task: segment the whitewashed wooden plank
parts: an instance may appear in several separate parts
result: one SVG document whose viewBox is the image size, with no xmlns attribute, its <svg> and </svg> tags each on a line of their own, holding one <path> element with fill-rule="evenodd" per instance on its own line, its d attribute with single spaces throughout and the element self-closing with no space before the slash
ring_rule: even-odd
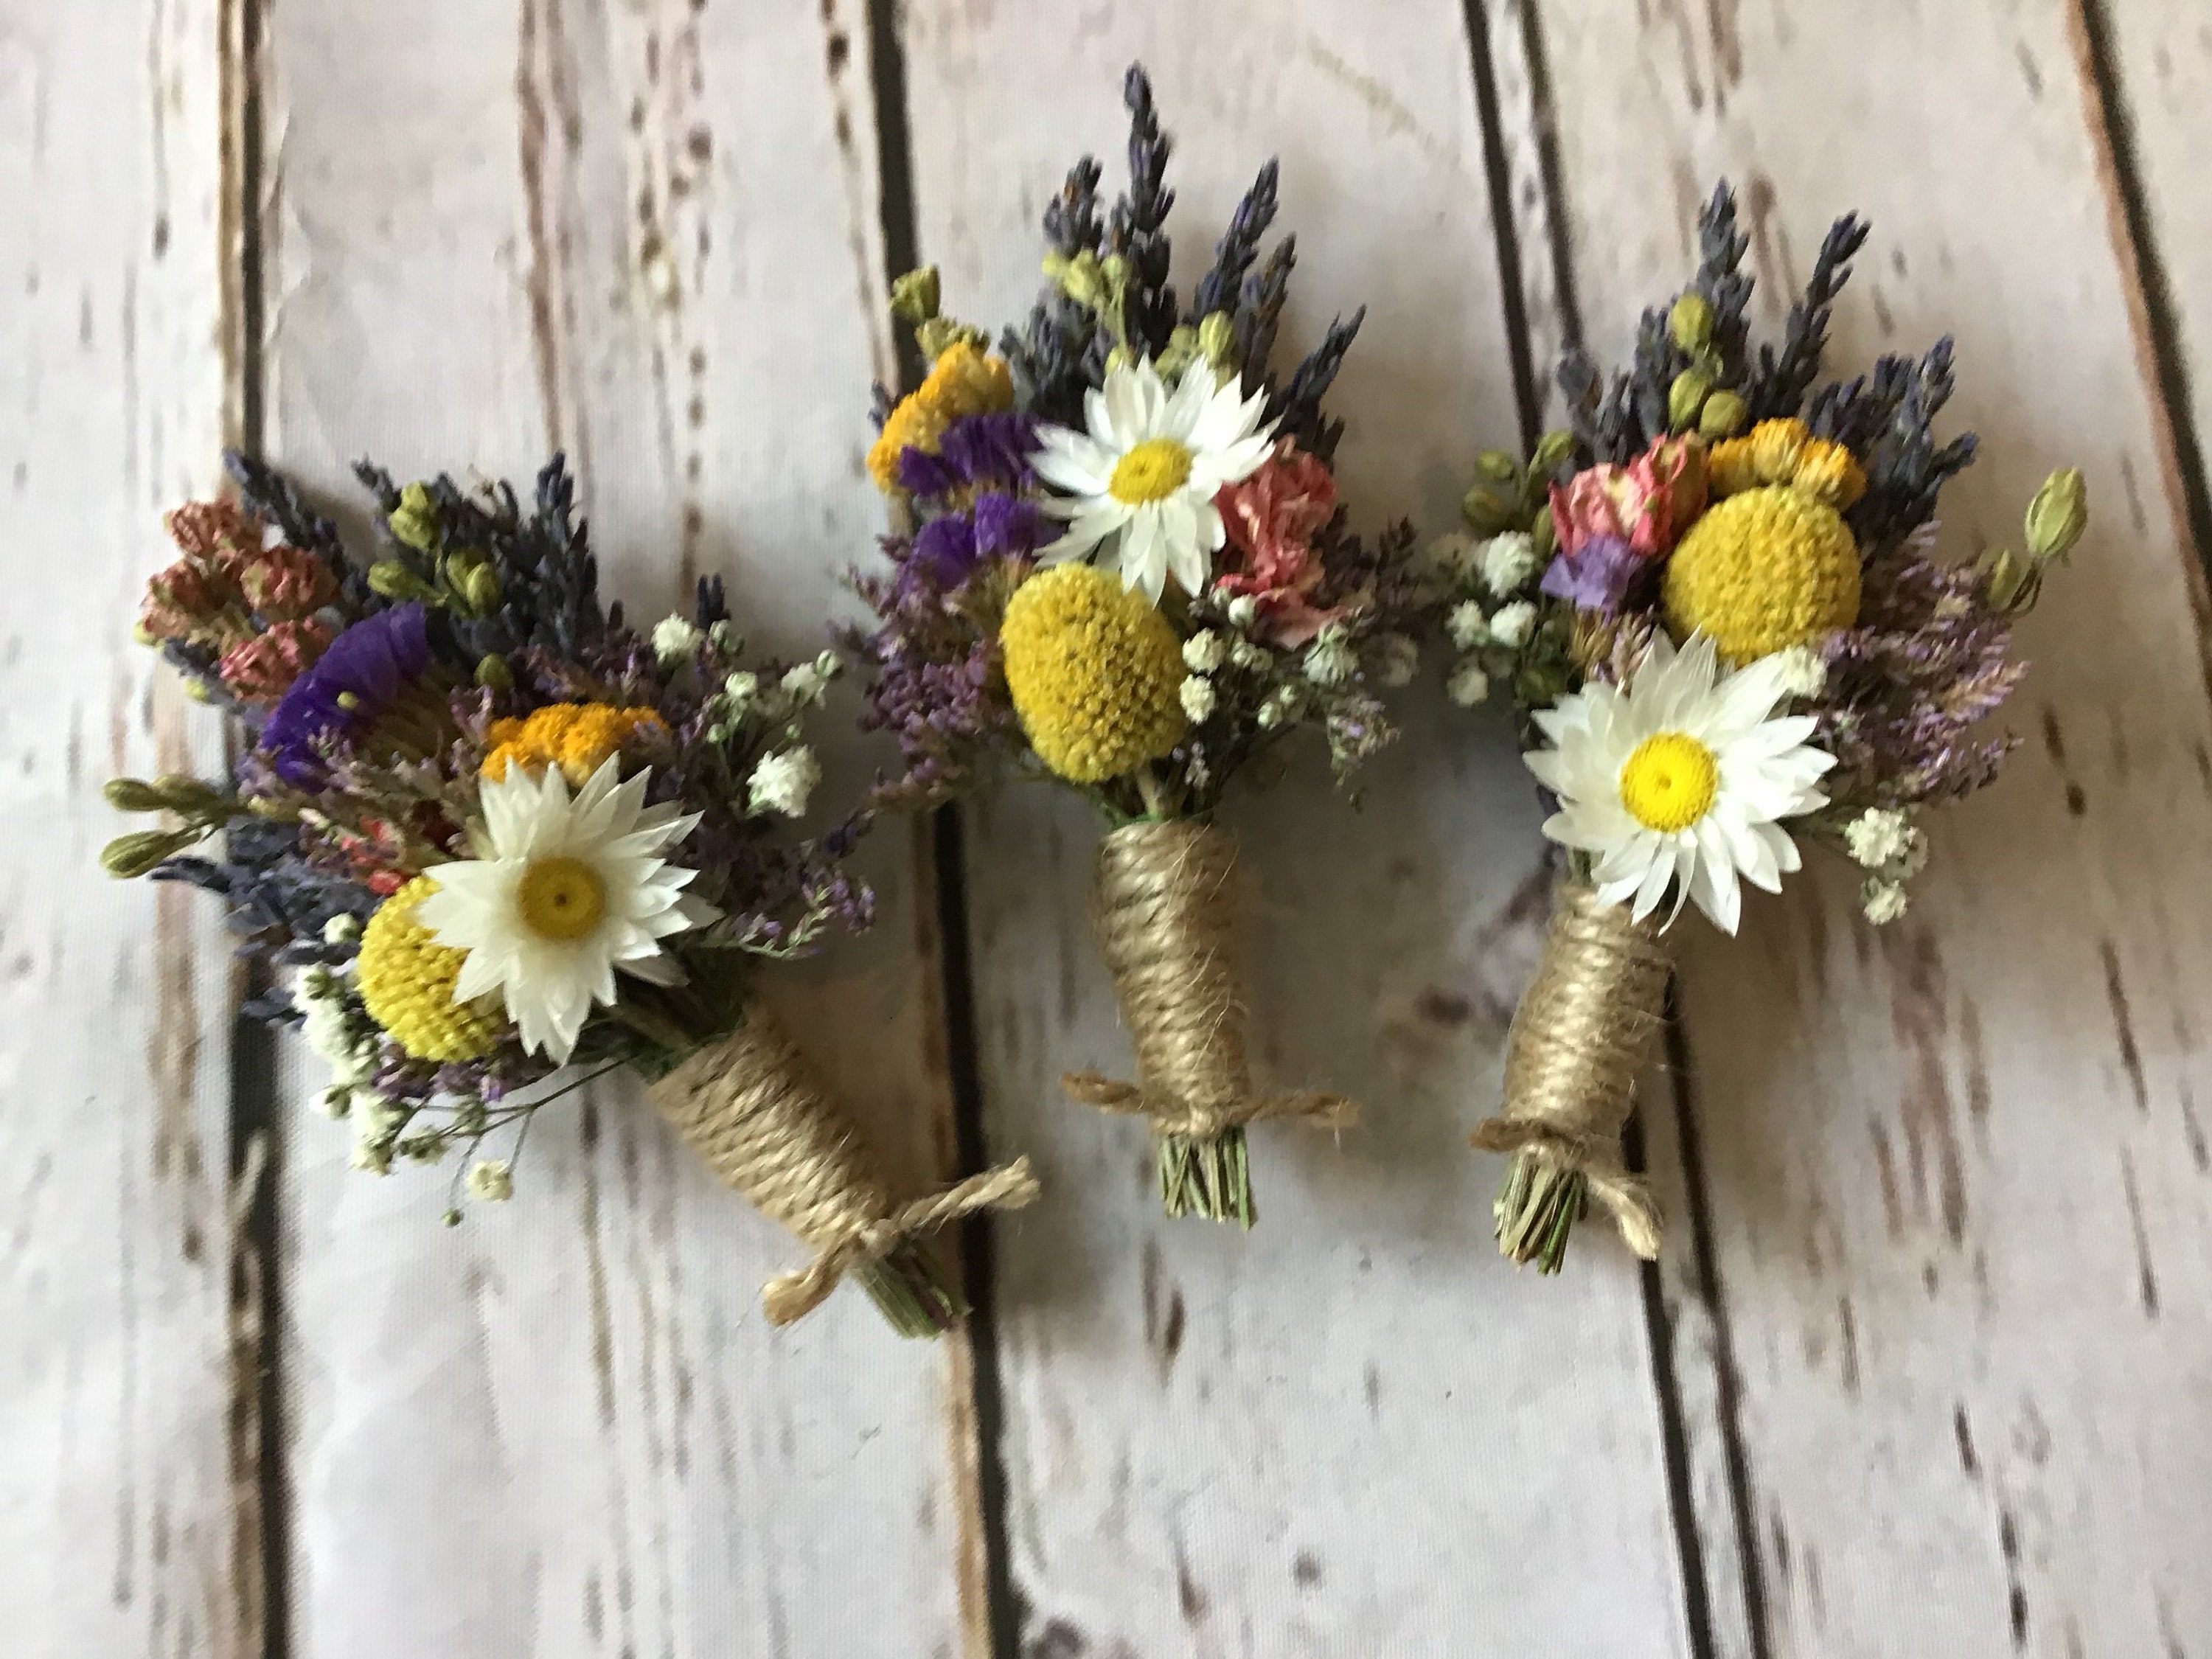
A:
<svg viewBox="0 0 2212 1659">
<path fill-rule="evenodd" d="M 161 3 L 68 9 L 12 0 L 0 15 L 0 452 L 9 471 L 0 515 L 7 596 L 0 633 L 0 1593 L 12 1652 L 242 1655 L 258 1644 L 258 1550 L 251 1492 L 233 1489 L 233 1398 L 228 1304 L 233 1246 L 227 1199 L 230 975 L 220 920 L 182 890 L 110 882 L 96 864 L 102 842 L 127 828 L 99 793 L 111 774 L 221 769 L 220 727 L 129 634 L 143 580 L 173 556 L 158 526 L 161 507 L 216 480 L 226 397 L 222 45 L 215 4 Z M 252 1399 L 251 1358 L 235 1378 Z"/>
<path fill-rule="evenodd" d="M 1231 812 L 1249 864 L 1256 1053 L 1273 1079 L 1364 1096 L 1368 1122 L 1338 1145 L 1285 1127 L 1254 1133 L 1256 1232 L 1162 1219 L 1142 1129 L 1063 1103 L 1062 1069 L 1126 1066 L 1127 1050 L 1085 913 L 1096 826 L 1076 803 L 1041 791 L 1003 796 L 980 812 L 970 845 L 981 1050 L 994 1145 L 1036 1157 L 1052 1201 L 999 1230 L 999 1307 L 1008 1545 L 1024 1651 L 1047 1654 L 1514 1651 L 1644 1656 L 1688 1651 L 1638 1277 L 1616 1247 L 1594 1243 L 1590 1270 L 1557 1285 L 1516 1279 L 1492 1252 L 1487 1206 L 1498 1165 L 1464 1151 L 1464 1133 L 1494 1103 L 1499 1043 L 1542 917 L 1534 804 L 1499 729 L 1476 741 L 1431 705 L 1374 776 L 1365 815 L 1331 799 L 1318 764 Z M 973 321 L 1025 316 L 1037 283 L 1037 212 L 1086 148 L 1121 179 L 1122 68 L 1146 58 L 1180 151 L 1170 168 L 1185 286 L 1259 163 L 1280 154 L 1285 225 L 1301 233 L 1286 350 L 1312 343 L 1333 312 L 1373 307 L 1332 404 L 1350 422 L 1342 469 L 1360 523 L 1407 511 L 1447 523 L 1480 442 L 1510 441 L 1516 428 L 1468 46 L 1458 6 L 1126 7 L 1065 15 L 923 3 L 905 9 L 920 250 L 943 268 L 946 307 Z"/>
<path fill-rule="evenodd" d="M 887 368 L 865 27 L 857 5 L 793 9 L 410 1 L 276 11 L 270 125 L 280 161 L 271 442 L 275 458 L 336 492 L 353 456 L 526 477 L 556 444 L 577 463 L 609 589 L 647 617 L 686 602 L 694 571 L 722 571 L 757 643 L 790 656 L 817 650 L 839 572 L 872 533 L 864 386 Z M 973 1543 L 951 1442 L 967 1419 L 962 1353 L 897 1342 L 857 1291 L 780 1334 L 757 1311 L 761 1280 L 802 1258 L 796 1243 L 717 1186 L 626 1088 L 538 1127 L 512 1203 L 446 1232 L 438 1179 L 349 1173 L 343 1132 L 303 1121 L 292 1135 L 290 1346 L 301 1425 L 295 1449 L 299 1650 L 319 1659 L 419 1653 L 951 1653 L 962 1644 L 958 1561 Z M 928 996 L 932 951 L 908 841 L 897 825 L 872 851 L 884 902 L 877 935 L 781 982 L 774 997 L 900 1176 L 918 1182 L 946 1162 L 944 1092 Z M 856 736 L 833 748 L 826 801 L 857 789 Z"/>
<path fill-rule="evenodd" d="M 1641 306 L 1669 293 L 1691 269 L 1695 206 L 1722 173 L 1741 186 L 1765 321 L 1775 324 L 1832 214 L 1863 207 L 1876 228 L 1836 328 L 1838 365 L 1956 333 L 1962 374 L 1954 420 L 1984 434 L 1984 458 L 1947 494 L 1948 543 L 1961 556 L 2017 533 L 2019 510 L 2049 466 L 2081 464 L 2096 507 L 2091 538 L 2021 637 L 2036 669 L 2012 716 L 2029 739 L 2002 784 L 1935 825 L 1936 861 L 1906 921 L 1877 935 L 1858 918 L 1850 872 L 1829 867 L 1752 910 L 1734 944 L 1692 929 L 1682 940 L 1689 1079 L 1719 1297 L 1675 1356 L 1686 1375 L 1716 1352 L 1716 1431 L 1692 1447 L 1707 1543 L 1730 1555 L 1743 1500 L 1752 1624 L 1739 1650 L 1771 1655 L 2193 1651 L 2212 1623 L 2202 1573 L 2208 1394 L 2203 1018 L 2191 993 L 2207 972 L 2208 721 L 2193 574 L 2164 471 L 2155 386 L 2130 337 L 2128 281 L 2070 7 L 1882 3 L 1850 9 L 1643 7 L 1623 2 L 1545 15 L 1577 287 L 1594 344 L 1618 359 Z M 1688 1230 L 1677 1230 L 1667 1272 L 1685 1302 L 1705 1289 Z M 1654 1152 L 1676 1158 L 1670 1124 Z"/>
</svg>

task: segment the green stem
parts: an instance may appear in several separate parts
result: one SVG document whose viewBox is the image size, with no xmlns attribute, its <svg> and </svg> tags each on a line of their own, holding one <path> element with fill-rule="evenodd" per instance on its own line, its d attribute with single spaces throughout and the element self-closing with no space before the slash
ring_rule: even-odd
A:
<svg viewBox="0 0 2212 1659">
<path fill-rule="evenodd" d="M 1565 1169 L 1553 1161 L 1523 1151 L 1514 1157 L 1493 1208 L 1500 1252 L 1518 1265 L 1535 1264 L 1541 1273 L 1556 1273 L 1562 1266 L 1571 1231 L 1586 1207 L 1587 1183 L 1583 1174 Z"/>
<path fill-rule="evenodd" d="M 852 1275 L 869 1294 L 894 1330 L 903 1338 L 931 1339 L 953 1328 L 969 1310 L 958 1287 L 932 1252 L 918 1242 L 908 1241 L 881 1260 L 860 1267 Z"/>
<path fill-rule="evenodd" d="M 1257 1216 L 1251 1188 L 1245 1132 L 1240 1125 L 1206 1139 L 1174 1133 L 1159 1138 L 1157 1154 L 1159 1184 L 1164 1209 L 1170 1217 L 1196 1215 L 1218 1221 L 1235 1221 L 1249 1231 Z"/>
</svg>

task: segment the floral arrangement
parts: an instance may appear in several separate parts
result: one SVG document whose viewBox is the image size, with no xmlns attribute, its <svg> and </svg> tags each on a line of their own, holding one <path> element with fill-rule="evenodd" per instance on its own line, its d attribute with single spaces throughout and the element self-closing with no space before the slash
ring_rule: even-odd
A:
<svg viewBox="0 0 2212 1659">
<path fill-rule="evenodd" d="M 750 988 L 746 964 L 808 951 L 833 929 L 866 927 L 872 899 L 844 868 L 862 821 L 794 840 L 821 770 L 803 732 L 839 665 L 833 654 L 791 666 L 748 663 L 718 580 L 701 580 L 695 609 L 641 634 L 597 599 L 595 565 L 560 457 L 542 471 L 529 512 L 505 484 L 467 495 L 447 477 L 400 487 L 373 465 L 356 469 L 375 501 L 379 556 L 363 564 L 279 474 L 232 455 L 240 500 L 192 502 L 167 515 L 179 557 L 149 581 L 137 626 L 203 698 L 235 714 L 246 738 L 230 779 L 117 779 L 107 796 L 121 810 L 168 815 L 168 825 L 119 837 L 105 852 L 111 873 L 185 882 L 221 896 L 247 952 L 296 974 L 254 1011 L 301 1030 L 332 1072 L 322 1103 L 355 1126 L 354 1164 L 378 1174 L 461 1153 L 454 1188 L 486 1200 L 510 1196 L 513 1158 L 482 1156 L 488 1142 L 521 1142 L 538 1109 L 624 1065 L 651 1078 L 654 1102 L 720 1175 L 815 1248 L 813 1263 L 769 1285 L 764 1304 L 778 1324 L 805 1314 L 852 1272 L 904 1334 L 945 1329 L 963 1307 L 922 1235 L 978 1206 L 1027 1202 L 1035 1188 L 1021 1164 L 900 1207 Z"/>
<path fill-rule="evenodd" d="M 1333 1095 L 1258 1096 L 1248 1074 L 1230 892 L 1235 843 L 1211 818 L 1231 778 L 1293 732 L 1320 735 L 1341 781 L 1394 736 L 1376 693 L 1411 678 L 1425 606 L 1407 527 L 1367 544 L 1347 530 L 1331 463 L 1341 428 L 1320 406 L 1362 319 L 1337 322 L 1285 380 L 1268 367 L 1295 254 L 1289 237 L 1261 254 L 1277 207 L 1277 167 L 1270 161 L 1239 204 L 1187 307 L 1169 283 L 1169 147 L 1140 67 L 1124 83 L 1131 122 L 1129 188 L 1102 217 L 1097 163 L 1083 159 L 1044 212 L 1048 287 L 1024 327 L 1007 329 L 994 353 L 984 331 L 944 316 L 933 270 L 902 279 L 893 301 L 930 367 L 915 391 L 896 401 L 879 390 L 870 469 L 901 527 L 883 544 L 892 569 L 856 578 L 876 622 L 847 642 L 870 672 L 867 723 L 896 734 L 905 770 L 878 788 L 878 803 L 926 807 L 1007 774 L 1052 779 L 1083 793 L 1107 822 L 1095 885 L 1097 929 L 1139 1063 L 1133 1085 L 1086 1073 L 1062 1079 L 1071 1099 L 1150 1121 L 1166 1211 L 1253 1222 L 1244 1126 L 1269 1115 L 1341 1127 L 1354 1109 Z"/>
<path fill-rule="evenodd" d="M 1450 697 L 1469 706 L 1508 684 L 1564 866 L 1545 953 L 1509 1038 L 1503 1112 L 1476 1132 L 1475 1146 L 1515 1155 L 1495 1212 L 1504 1253 L 1554 1272 L 1589 1196 L 1607 1206 L 1638 1255 L 1657 1254 L 1661 1220 L 1643 1180 L 1624 1168 L 1619 1139 L 1662 1023 L 1669 962 L 1661 937 L 1688 902 L 1731 935 L 1738 926 L 1742 882 L 1775 892 L 1808 841 L 1832 848 L 1863 869 L 1863 913 L 1877 926 L 1898 919 L 1928 852 L 1921 814 L 1992 781 L 2013 741 L 1978 732 L 2024 672 L 2008 657 L 2013 620 L 2036 601 L 2046 568 L 2069 551 L 2087 522 L 2080 473 L 2054 473 L 2027 512 L 2025 554 L 1999 549 L 1969 567 L 1940 562 L 1934 550 L 1939 491 L 1975 453 L 1971 434 L 1939 442 L 1933 427 L 1954 386 L 1948 338 L 1917 360 L 1884 356 L 1867 376 L 1817 386 L 1831 311 L 1868 228 L 1853 215 L 1832 228 L 1778 346 L 1751 348 L 1734 199 L 1723 185 L 1702 212 L 1697 279 L 1665 309 L 1644 313 L 1632 369 L 1606 385 L 1585 353 L 1570 352 L 1559 372 L 1572 428 L 1547 435 L 1524 467 L 1508 454 L 1486 453 L 1463 508 L 1468 528 L 1438 548 L 1449 578 Z"/>
</svg>

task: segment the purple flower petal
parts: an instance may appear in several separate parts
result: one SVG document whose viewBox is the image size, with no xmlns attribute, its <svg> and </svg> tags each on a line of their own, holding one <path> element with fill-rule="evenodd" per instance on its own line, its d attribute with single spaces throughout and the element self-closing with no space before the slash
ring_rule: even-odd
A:
<svg viewBox="0 0 2212 1659">
<path fill-rule="evenodd" d="M 1599 536 L 1589 538 L 1574 555 L 1556 554 L 1539 586 L 1544 594 L 1570 602 L 1581 609 L 1596 610 L 1608 615 L 1616 613 L 1637 580 L 1654 565 L 1634 551 L 1627 541 L 1618 537 Z"/>
<path fill-rule="evenodd" d="M 410 603 L 379 612 L 343 631 L 321 657 L 295 680 L 261 726 L 258 744 L 281 777 L 295 785 L 312 787 L 322 779 L 322 763 L 314 744 L 331 732 L 344 733 L 374 722 L 404 686 L 432 665 L 426 611 L 420 603 Z"/>
</svg>

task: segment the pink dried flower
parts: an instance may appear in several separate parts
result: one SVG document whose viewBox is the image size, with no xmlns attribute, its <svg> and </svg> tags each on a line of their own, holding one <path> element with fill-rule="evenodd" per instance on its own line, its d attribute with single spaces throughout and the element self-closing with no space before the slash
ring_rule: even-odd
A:
<svg viewBox="0 0 2212 1659">
<path fill-rule="evenodd" d="M 188 556 L 215 564 L 251 556 L 261 550 L 264 532 L 259 521 L 234 503 L 224 500 L 187 502 L 164 515 L 164 526 L 179 550 Z"/>
<path fill-rule="evenodd" d="M 327 565 L 312 553 L 288 545 L 279 545 L 259 552 L 245 562 L 238 578 L 240 589 L 253 610 L 270 619 L 302 619 L 337 599 L 337 584 Z"/>
<path fill-rule="evenodd" d="M 298 676 L 318 659 L 331 642 L 331 631 L 319 621 L 282 621 L 259 635 L 239 641 L 222 653 L 216 672 L 231 693 L 250 704 L 274 704 Z"/>
<path fill-rule="evenodd" d="M 1636 556 L 1648 559 L 1664 553 L 1705 505 L 1705 479 L 1702 449 L 1690 440 L 1662 439 L 1627 465 L 1595 465 L 1574 476 L 1564 490 L 1553 484 L 1550 493 L 1558 549 L 1571 561 L 1589 542 L 1598 539 L 1623 541 Z"/>
<path fill-rule="evenodd" d="M 1284 439 L 1272 459 L 1241 483 L 1224 486 L 1213 498 L 1235 556 L 1231 568 L 1217 579 L 1216 590 L 1232 596 L 1250 596 L 1257 601 L 1259 636 L 1271 644 L 1289 648 L 1307 644 L 1337 612 L 1314 605 L 1310 597 L 1322 581 L 1323 571 L 1311 538 L 1330 522 L 1336 509 L 1336 487 L 1327 465 Z"/>
<path fill-rule="evenodd" d="M 149 579 L 143 596 L 138 623 L 139 635 L 149 642 L 198 637 L 223 631 L 225 613 L 234 607 L 240 597 L 228 568 L 188 555 Z"/>
</svg>

